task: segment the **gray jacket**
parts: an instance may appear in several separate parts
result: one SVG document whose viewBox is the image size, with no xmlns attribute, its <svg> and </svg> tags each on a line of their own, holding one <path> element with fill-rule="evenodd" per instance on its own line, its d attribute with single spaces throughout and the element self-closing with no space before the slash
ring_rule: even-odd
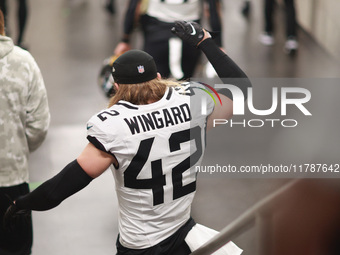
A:
<svg viewBox="0 0 340 255">
<path fill-rule="evenodd" d="M 0 186 L 11 186 L 23 183 L 29 181 L 28 166 L 28 156 L 30 152 L 38 148 L 45 138 L 50 121 L 50 116 L 45 85 L 39 67 L 29 52 L 13 45 L 13 41 L 8 37 L 0 35 Z"/>
</svg>

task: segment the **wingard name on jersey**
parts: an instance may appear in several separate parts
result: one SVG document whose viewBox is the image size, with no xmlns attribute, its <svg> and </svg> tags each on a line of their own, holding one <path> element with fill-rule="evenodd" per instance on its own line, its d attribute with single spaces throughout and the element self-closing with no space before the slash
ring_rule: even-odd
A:
<svg viewBox="0 0 340 255">
<path fill-rule="evenodd" d="M 137 115 L 130 118 L 124 118 L 124 120 L 130 129 L 132 135 L 152 130 L 159 129 L 170 126 L 190 121 L 192 119 L 189 107 L 187 103 L 181 105 L 150 112 L 148 113 Z"/>
</svg>

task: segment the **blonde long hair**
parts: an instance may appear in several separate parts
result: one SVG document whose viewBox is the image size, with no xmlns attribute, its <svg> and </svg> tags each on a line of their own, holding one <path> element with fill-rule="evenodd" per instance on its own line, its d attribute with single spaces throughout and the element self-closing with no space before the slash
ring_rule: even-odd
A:
<svg viewBox="0 0 340 255">
<path fill-rule="evenodd" d="M 169 87 L 173 87 L 180 86 L 181 83 L 167 79 L 162 79 L 156 78 L 154 79 L 143 83 L 133 84 L 119 84 L 119 88 L 116 92 L 114 96 L 110 98 L 109 107 L 117 103 L 118 101 L 123 100 L 131 103 L 136 105 L 140 105 L 149 104 L 150 102 L 154 102 L 160 100 L 163 96 L 168 86 Z"/>
</svg>

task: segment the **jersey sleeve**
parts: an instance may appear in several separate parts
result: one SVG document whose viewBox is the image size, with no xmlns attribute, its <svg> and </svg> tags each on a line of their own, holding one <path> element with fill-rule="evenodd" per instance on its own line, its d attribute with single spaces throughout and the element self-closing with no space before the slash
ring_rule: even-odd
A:
<svg viewBox="0 0 340 255">
<path fill-rule="evenodd" d="M 110 149 L 111 148 L 114 141 L 114 137 L 107 132 L 105 132 L 105 126 L 103 122 L 98 118 L 98 115 L 93 115 L 95 116 L 91 117 L 86 126 L 87 130 L 87 138 L 89 142 L 93 144 L 96 148 L 107 153 L 111 154 Z"/>
</svg>

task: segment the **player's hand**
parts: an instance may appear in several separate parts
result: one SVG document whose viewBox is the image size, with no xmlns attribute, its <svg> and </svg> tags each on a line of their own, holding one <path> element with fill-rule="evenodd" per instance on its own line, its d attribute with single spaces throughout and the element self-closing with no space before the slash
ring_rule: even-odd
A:
<svg viewBox="0 0 340 255">
<path fill-rule="evenodd" d="M 131 50 L 131 48 L 130 44 L 129 44 L 125 42 L 119 42 L 114 51 L 114 55 L 118 56 L 129 50 Z"/>
<path fill-rule="evenodd" d="M 4 229 L 8 230 L 9 231 L 13 230 L 17 224 L 17 222 L 24 220 L 27 220 L 30 215 L 30 211 L 28 210 L 20 210 L 13 202 L 7 209 L 5 214 L 4 215 L 3 221 Z"/>
<path fill-rule="evenodd" d="M 179 37 L 185 42 L 193 46 L 197 47 L 201 41 L 205 38 L 205 32 L 201 25 L 195 22 L 179 21 L 175 21 L 175 25 L 174 26 L 171 30 L 173 33 Z"/>
</svg>

